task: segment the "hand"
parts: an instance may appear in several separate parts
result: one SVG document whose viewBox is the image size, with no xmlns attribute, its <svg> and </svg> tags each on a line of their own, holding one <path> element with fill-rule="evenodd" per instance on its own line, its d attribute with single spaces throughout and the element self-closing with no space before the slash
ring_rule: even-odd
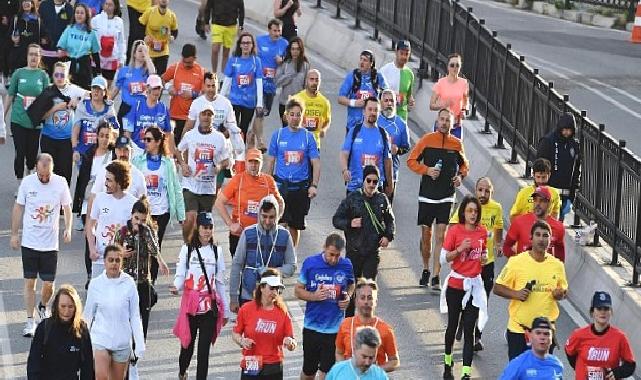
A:
<svg viewBox="0 0 641 380">
<path fill-rule="evenodd" d="M 289 8 L 294 4 L 293 0 L 289 0 L 286 5 L 286 6 L 284 7 Z"/>
<path fill-rule="evenodd" d="M 16 45 L 19 44 L 20 38 L 18 35 L 12 35 L 11 40 L 12 38 L 12 40 Z"/>
<path fill-rule="evenodd" d="M 129 258 L 133 256 L 134 252 L 134 251 L 131 247 L 127 246 L 127 249 L 124 251 L 123 256 L 125 258 Z"/>
<path fill-rule="evenodd" d="M 41 37 L 40 43 L 42 46 L 47 45 L 48 41 L 47 39 L 43 37 L 42 39 Z"/>
<path fill-rule="evenodd" d="M 319 131 L 319 136 L 320 138 L 324 138 L 326 133 L 324 129 L 321 129 L 320 133 Z"/>
<path fill-rule="evenodd" d="M 416 103 L 414 97 L 412 96 L 410 96 L 408 100 L 408 105 L 410 110 L 414 108 Z"/>
<path fill-rule="evenodd" d="M 64 233 L 63 234 L 63 239 L 64 243 L 70 243 L 71 241 L 71 237 L 72 233 L 71 229 L 65 229 Z"/>
<path fill-rule="evenodd" d="M 612 370 L 607 370 L 606 377 L 605 375 L 605 380 L 616 380 L 616 378 Z"/>
<path fill-rule="evenodd" d="M 75 151 L 74 150 L 72 157 L 74 162 L 79 162 L 80 158 L 80 156 L 79 152 Z"/>
<path fill-rule="evenodd" d="M 461 180 L 461 176 L 457 175 L 452 178 L 452 182 L 455 188 L 460 186 L 462 181 Z"/>
<path fill-rule="evenodd" d="M 379 246 L 383 248 L 387 248 L 389 244 L 389 241 L 387 237 L 382 237 L 379 241 Z"/>
<path fill-rule="evenodd" d="M 166 276 L 170 274 L 169 268 L 168 267 L 164 260 L 161 260 L 159 264 L 159 270 L 162 275 Z"/>
<path fill-rule="evenodd" d="M 502 247 L 495 247 L 495 256 L 498 257 L 503 257 L 503 252 Z"/>
<path fill-rule="evenodd" d="M 557 288 L 552 291 L 552 295 L 556 300 L 560 300 L 564 299 L 567 292 L 565 289 L 559 288 Z"/>
<path fill-rule="evenodd" d="M 351 180 L 351 172 L 347 169 L 346 169 L 342 171 L 342 175 L 345 182 L 350 182 Z"/>
<path fill-rule="evenodd" d="M 256 109 L 255 109 L 257 114 L 262 114 L 263 110 L 263 107 L 256 107 Z"/>
<path fill-rule="evenodd" d="M 17 250 L 20 246 L 20 240 L 18 235 L 11 235 L 10 245 L 13 250 Z"/>
<path fill-rule="evenodd" d="M 185 90 L 181 92 L 181 97 L 182 95 L 183 99 L 188 100 L 192 99 L 192 95 L 193 95 L 191 91 L 187 91 Z"/>
<path fill-rule="evenodd" d="M 67 56 L 67 52 L 63 49 L 58 49 L 58 54 L 59 58 L 63 58 Z"/>
<path fill-rule="evenodd" d="M 243 228 L 242 227 L 239 223 L 232 223 L 229 227 L 230 232 L 234 235 L 238 236 L 241 232 L 242 233 Z"/>
<path fill-rule="evenodd" d="M 186 162 L 183 162 L 182 166 L 181 164 L 182 173 L 183 177 L 190 177 L 192 173 L 190 168 Z"/>
<path fill-rule="evenodd" d="M 228 321 L 229 323 L 229 318 L 223 318 L 223 326 L 227 325 Z"/>
<path fill-rule="evenodd" d="M 354 228 L 358 228 L 362 227 L 362 218 L 358 217 L 360 218 L 355 218 L 351 220 L 351 227 Z"/>
<path fill-rule="evenodd" d="M 249 338 L 244 338 L 244 337 L 240 339 L 240 346 L 244 349 L 249 349 L 254 345 L 255 341 Z"/>
<path fill-rule="evenodd" d="M 205 25 L 204 26 L 204 30 L 206 34 L 210 34 L 210 26 L 211 25 L 207 24 Z"/>
<path fill-rule="evenodd" d="M 170 285 L 169 288 L 170 293 L 173 295 L 179 295 L 179 291 L 178 290 L 174 285 Z"/>
<path fill-rule="evenodd" d="M 73 99 L 72 98 L 68 104 L 67 103 L 67 108 L 74 109 L 76 109 L 79 102 L 80 101 L 76 98 Z"/>
<path fill-rule="evenodd" d="M 96 252 L 95 247 L 92 251 L 90 248 L 90 257 L 91 261 L 95 261 L 94 262 L 99 258 L 99 254 Z"/>
<path fill-rule="evenodd" d="M 350 302 L 350 298 L 349 297 L 343 300 L 339 300 L 338 302 L 338 306 L 340 310 L 345 311 L 348 306 Z"/>
<path fill-rule="evenodd" d="M 394 155 L 396 155 L 398 151 L 398 146 L 395 144 L 391 144 L 391 153 Z"/>
<path fill-rule="evenodd" d="M 436 180 L 440 175 L 440 170 L 435 167 L 428 167 L 427 174 L 428 176 L 432 177 L 433 180 Z"/>
<path fill-rule="evenodd" d="M 174 97 L 172 96 L 176 96 L 176 92 L 173 86 L 169 88 L 168 92 L 169 96 Z"/>
<path fill-rule="evenodd" d="M 276 63 L 280 65 L 281 64 L 282 64 L 284 60 L 280 55 L 276 55 L 275 58 Z"/>
<path fill-rule="evenodd" d="M 297 343 L 295 339 L 291 337 L 285 337 L 283 341 L 283 346 L 289 350 L 289 351 L 293 351 L 297 347 Z"/>
<path fill-rule="evenodd" d="M 391 197 L 394 191 L 394 182 L 392 181 L 388 181 L 387 185 L 386 185 L 384 190 L 386 195 L 389 197 Z"/>
<path fill-rule="evenodd" d="M 315 198 L 317 194 L 317 187 L 313 186 L 310 186 L 308 190 L 308 197 L 311 199 Z"/>
<path fill-rule="evenodd" d="M 152 39 L 150 35 L 145 35 L 144 40 L 145 44 L 148 46 L 152 43 Z"/>
<path fill-rule="evenodd" d="M 457 248 L 457 250 L 460 254 L 461 253 L 470 249 L 472 244 L 472 240 L 469 238 L 465 238 L 462 242 Z"/>
<path fill-rule="evenodd" d="M 365 103 L 365 101 L 360 99 L 356 99 L 355 102 L 355 107 L 360 108 L 364 107 Z"/>
<path fill-rule="evenodd" d="M 525 302 L 529 296 L 529 295 L 531 292 L 531 291 L 525 288 L 522 289 L 518 291 L 515 291 L 515 293 L 512 298 L 520 301 Z"/>
<path fill-rule="evenodd" d="M 8 17 L 6 16 L 2 16 L 0 19 L 0 23 L 3 25 L 8 25 Z"/>
<path fill-rule="evenodd" d="M 326 300 L 329 296 L 329 291 L 322 286 L 318 286 L 316 291 L 312 293 L 313 295 L 313 300 L 316 301 L 322 301 Z"/>
<path fill-rule="evenodd" d="M 230 310 L 235 313 L 238 313 L 239 309 L 239 305 L 238 302 L 231 301 L 230 304 Z"/>
</svg>

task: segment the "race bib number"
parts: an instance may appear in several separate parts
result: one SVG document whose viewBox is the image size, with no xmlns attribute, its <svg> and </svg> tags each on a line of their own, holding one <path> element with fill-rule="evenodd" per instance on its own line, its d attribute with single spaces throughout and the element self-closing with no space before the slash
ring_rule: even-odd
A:
<svg viewBox="0 0 641 380">
<path fill-rule="evenodd" d="M 275 78 L 276 70 L 272 68 L 264 68 L 263 71 L 263 76 L 266 78 L 272 79 Z"/>
<path fill-rule="evenodd" d="M 586 370 L 587 372 L 587 380 L 604 380 L 605 378 L 605 372 L 603 368 L 599 367 L 587 366 Z"/>
<path fill-rule="evenodd" d="M 24 109 L 27 110 L 34 101 L 36 97 L 30 96 L 22 96 L 22 104 Z"/>
<path fill-rule="evenodd" d="M 318 128 L 319 121 L 318 118 L 314 117 L 310 118 L 305 117 L 304 119 L 304 123 L 303 124 L 307 130 L 312 132 L 317 130 Z"/>
<path fill-rule="evenodd" d="M 91 132 L 87 131 L 86 133 L 85 131 L 83 138 L 83 142 L 85 145 L 89 145 L 96 144 L 97 142 L 97 136 L 96 132 Z"/>
<path fill-rule="evenodd" d="M 240 86 L 249 86 L 252 82 L 252 75 L 248 74 L 241 74 L 237 75 L 237 85 Z"/>
<path fill-rule="evenodd" d="M 243 374 L 250 376 L 258 376 L 262 369 L 263 365 L 263 361 L 262 356 L 254 355 L 250 356 L 243 356 L 241 364 L 242 369 L 243 367 Z"/>
<path fill-rule="evenodd" d="M 303 151 L 286 151 L 284 152 L 285 164 L 288 165 L 293 165 L 301 163 L 303 159 L 304 154 Z"/>
<path fill-rule="evenodd" d="M 340 290 L 341 286 L 340 285 L 328 284 L 327 284 L 322 283 L 317 286 L 321 289 L 327 290 L 328 294 L 328 298 L 326 299 L 337 300 L 338 295 L 342 294 Z"/>
<path fill-rule="evenodd" d="M 140 82 L 130 82 L 129 85 L 129 90 L 130 94 L 135 95 L 142 94 L 144 90 L 144 83 Z"/>
<path fill-rule="evenodd" d="M 156 52 L 160 52 L 163 50 L 164 44 L 162 41 L 153 40 L 152 43 L 152 50 Z"/>
<path fill-rule="evenodd" d="M 397 105 L 402 105 L 403 103 L 405 98 L 403 94 L 399 93 L 397 93 L 396 96 L 396 101 Z"/>
<path fill-rule="evenodd" d="M 371 96 L 370 92 L 366 90 L 359 90 L 357 93 L 357 99 L 364 100 L 365 100 Z"/>
<path fill-rule="evenodd" d="M 378 164 L 378 157 L 377 155 L 367 154 L 362 154 L 361 159 L 361 163 L 362 167 L 364 167 L 370 165 L 377 166 Z"/>
<path fill-rule="evenodd" d="M 186 93 L 191 94 L 193 90 L 193 88 L 192 84 L 188 83 L 181 83 L 180 88 L 180 90 L 182 94 Z"/>
<path fill-rule="evenodd" d="M 257 216 L 259 207 L 259 202 L 251 200 L 248 200 L 247 204 L 246 213 L 249 216 Z"/>
</svg>

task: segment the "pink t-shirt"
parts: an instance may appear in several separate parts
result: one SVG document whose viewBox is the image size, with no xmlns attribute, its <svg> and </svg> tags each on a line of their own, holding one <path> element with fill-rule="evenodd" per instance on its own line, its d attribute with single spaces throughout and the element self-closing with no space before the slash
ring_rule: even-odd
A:
<svg viewBox="0 0 641 380">
<path fill-rule="evenodd" d="M 466 105 L 464 102 L 464 95 L 468 93 L 469 89 L 467 79 L 463 78 L 458 78 L 454 83 L 449 81 L 448 77 L 443 77 L 434 85 L 433 90 L 437 95 L 439 99 L 447 102 L 447 107 L 453 114 L 456 121 L 460 120 L 460 117 L 462 110 Z"/>
</svg>

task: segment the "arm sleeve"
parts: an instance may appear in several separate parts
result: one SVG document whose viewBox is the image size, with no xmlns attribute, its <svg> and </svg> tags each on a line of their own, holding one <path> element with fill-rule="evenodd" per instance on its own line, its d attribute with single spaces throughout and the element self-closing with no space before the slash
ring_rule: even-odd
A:
<svg viewBox="0 0 641 380">
<path fill-rule="evenodd" d="M 349 98 L 351 92 L 352 86 L 353 75 L 350 71 L 345 78 L 339 90 L 338 96 L 344 96 L 348 98 Z"/>
<path fill-rule="evenodd" d="M 95 371 L 93 357 L 93 352 L 92 348 L 90 335 L 88 330 L 83 330 L 81 338 L 81 349 L 83 352 L 83 358 L 80 369 L 80 380 L 95 380 Z"/>
<path fill-rule="evenodd" d="M 445 250 L 449 252 L 454 251 L 456 248 L 455 244 L 456 242 L 456 229 L 453 229 L 451 225 L 450 227 L 445 234 L 445 238 L 442 247 Z"/>
<path fill-rule="evenodd" d="M 426 145 L 427 145 L 424 139 L 420 139 L 417 143 L 411 150 L 407 159 L 407 164 L 408 168 L 417 174 L 422 175 L 427 175 L 428 166 L 419 162 L 423 157 L 423 152 Z"/>
<path fill-rule="evenodd" d="M 622 364 L 621 365 L 617 367 L 612 369 L 613 372 L 616 379 L 622 379 L 627 378 L 633 375 L 635 371 L 636 367 L 636 363 L 635 361 L 631 361 L 623 360 Z"/>
<path fill-rule="evenodd" d="M 183 290 L 184 284 L 185 279 L 187 274 L 187 250 L 188 250 L 187 246 L 183 244 L 179 253 L 178 261 L 176 265 L 176 271 L 174 281 L 174 286 L 179 290 Z"/>
<path fill-rule="evenodd" d="M 575 332 L 570 335 L 567 340 L 565 346 L 564 351 L 565 351 L 568 362 L 573 369 L 576 368 L 576 362 L 578 355 L 576 348 L 577 339 L 575 338 L 576 329 Z"/>
<path fill-rule="evenodd" d="M 119 32 L 118 43 L 119 61 L 122 67 L 126 65 L 127 36 L 125 32 L 124 24 L 121 19 L 119 23 L 120 30 Z"/>
<path fill-rule="evenodd" d="M 510 210 L 510 217 L 513 217 L 525 213 L 525 212 L 521 206 L 522 202 L 522 197 L 523 189 L 521 189 L 517 194 L 514 202 Z"/>
<path fill-rule="evenodd" d="M 508 261 L 499 274 L 495 282 L 497 284 L 505 286 L 511 289 L 513 289 L 515 285 L 514 282 L 514 274 L 512 270 L 511 269 L 510 260 L 508 260 Z"/>
<path fill-rule="evenodd" d="M 37 380 L 42 379 L 45 377 L 42 371 L 42 359 L 44 344 L 45 323 L 41 322 L 37 327 L 34 336 L 32 340 L 28 357 L 27 368 L 27 378 L 30 380 Z"/>
<path fill-rule="evenodd" d="M 292 240 L 291 235 L 288 237 L 287 248 L 286 246 L 284 265 L 280 268 L 278 268 L 284 278 L 290 277 L 294 274 L 296 267 L 297 260 Z"/>
<path fill-rule="evenodd" d="M 246 258 L 246 235 L 244 230 L 239 239 L 237 247 L 236 252 L 233 259 L 232 264 L 230 275 L 229 291 L 230 295 L 230 300 L 237 300 L 240 293 L 240 282 L 241 272 L 243 268 Z"/>
<path fill-rule="evenodd" d="M 553 145 L 547 135 L 546 137 L 542 138 L 539 143 L 537 149 L 537 158 L 544 158 L 552 162 L 554 161 L 553 146 Z"/>
<path fill-rule="evenodd" d="M 516 358 L 512 360 L 511 360 L 505 368 L 499 379 L 500 380 L 511 380 L 518 379 L 519 377 L 520 358 Z"/>
<path fill-rule="evenodd" d="M 87 324 L 88 329 L 90 332 L 93 321 L 96 309 L 95 294 L 95 286 L 92 287 L 92 284 L 90 283 L 87 293 L 87 297 L 83 314 L 83 318 Z"/>
</svg>

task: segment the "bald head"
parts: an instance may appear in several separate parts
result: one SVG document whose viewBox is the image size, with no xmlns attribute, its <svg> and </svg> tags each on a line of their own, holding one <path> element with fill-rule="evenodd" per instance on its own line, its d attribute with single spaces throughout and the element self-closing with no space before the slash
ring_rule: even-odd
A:
<svg viewBox="0 0 641 380">
<path fill-rule="evenodd" d="M 311 69 L 307 72 L 306 85 L 306 90 L 308 93 L 315 94 L 318 92 L 320 86 L 321 78 L 321 72 L 316 69 Z"/>
</svg>

